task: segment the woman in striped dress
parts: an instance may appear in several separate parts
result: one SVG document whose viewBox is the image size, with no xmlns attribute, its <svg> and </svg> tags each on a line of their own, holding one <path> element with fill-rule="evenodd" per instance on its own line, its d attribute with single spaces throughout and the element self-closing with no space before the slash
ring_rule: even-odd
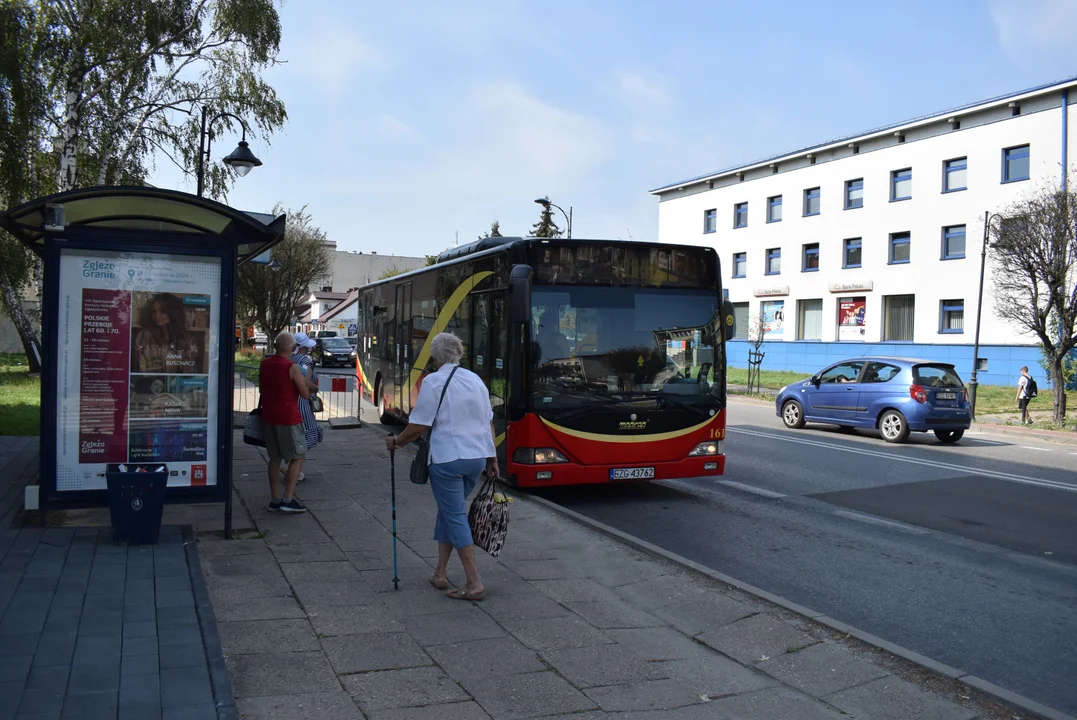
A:
<svg viewBox="0 0 1077 720">
<path fill-rule="evenodd" d="M 291 360 L 299 366 L 304 376 L 310 384 L 312 393 L 317 393 L 317 377 L 312 359 L 309 354 L 311 349 L 317 344 L 307 334 L 300 332 L 295 334 L 296 348 Z M 320 443 L 323 439 L 323 429 L 317 421 L 314 415 L 310 400 L 300 397 L 298 402 L 300 414 L 302 418 L 304 434 L 308 451 Z"/>
</svg>

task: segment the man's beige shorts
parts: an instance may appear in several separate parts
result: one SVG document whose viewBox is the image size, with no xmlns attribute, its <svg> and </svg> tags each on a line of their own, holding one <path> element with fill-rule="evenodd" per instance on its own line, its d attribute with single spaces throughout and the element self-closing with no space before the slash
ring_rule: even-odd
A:
<svg viewBox="0 0 1077 720">
<path fill-rule="evenodd" d="M 288 461 L 305 457 L 307 450 L 302 423 L 290 426 L 269 424 L 263 422 L 262 426 L 267 452 L 270 458 L 278 457 Z"/>
</svg>

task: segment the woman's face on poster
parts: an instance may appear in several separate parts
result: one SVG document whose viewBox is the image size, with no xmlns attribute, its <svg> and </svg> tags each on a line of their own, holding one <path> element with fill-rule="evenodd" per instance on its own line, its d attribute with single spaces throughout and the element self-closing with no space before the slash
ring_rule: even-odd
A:
<svg viewBox="0 0 1077 720">
<path fill-rule="evenodd" d="M 159 379 L 154 379 L 151 384 L 151 392 L 155 394 L 159 394 L 164 392 L 164 385 L 163 381 Z"/>
<path fill-rule="evenodd" d="M 153 317 L 154 323 L 158 326 L 165 326 L 169 324 L 170 318 L 162 304 L 155 301 L 153 304 Z"/>
</svg>

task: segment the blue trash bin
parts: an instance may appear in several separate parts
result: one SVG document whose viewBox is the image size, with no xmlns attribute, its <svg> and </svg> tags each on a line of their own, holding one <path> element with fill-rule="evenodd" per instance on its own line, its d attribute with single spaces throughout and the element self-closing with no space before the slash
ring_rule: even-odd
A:
<svg viewBox="0 0 1077 720">
<path fill-rule="evenodd" d="M 125 542 L 130 545 L 155 544 L 159 539 L 168 474 L 167 466 L 159 463 L 145 464 L 111 464 L 106 467 L 106 474 L 113 542 L 118 544 Z"/>
</svg>

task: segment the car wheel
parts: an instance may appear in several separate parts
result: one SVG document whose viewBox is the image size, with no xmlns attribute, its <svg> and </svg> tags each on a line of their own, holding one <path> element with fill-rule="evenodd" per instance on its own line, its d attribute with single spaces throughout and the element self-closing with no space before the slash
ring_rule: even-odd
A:
<svg viewBox="0 0 1077 720">
<path fill-rule="evenodd" d="M 800 403 L 795 400 L 789 400 L 782 406 L 782 419 L 787 428 L 794 429 L 798 429 L 803 428 L 805 422 L 803 414 L 803 409 Z"/>
<path fill-rule="evenodd" d="M 902 443 L 906 441 L 910 433 L 909 427 L 905 418 L 901 413 L 895 410 L 889 410 L 884 412 L 880 419 L 879 426 L 883 439 L 887 442 L 892 443 Z"/>
<path fill-rule="evenodd" d="M 955 430 L 935 430 L 934 433 L 937 439 L 941 442 L 947 444 L 952 444 L 957 442 L 964 436 L 964 429 L 957 429 Z"/>
</svg>

